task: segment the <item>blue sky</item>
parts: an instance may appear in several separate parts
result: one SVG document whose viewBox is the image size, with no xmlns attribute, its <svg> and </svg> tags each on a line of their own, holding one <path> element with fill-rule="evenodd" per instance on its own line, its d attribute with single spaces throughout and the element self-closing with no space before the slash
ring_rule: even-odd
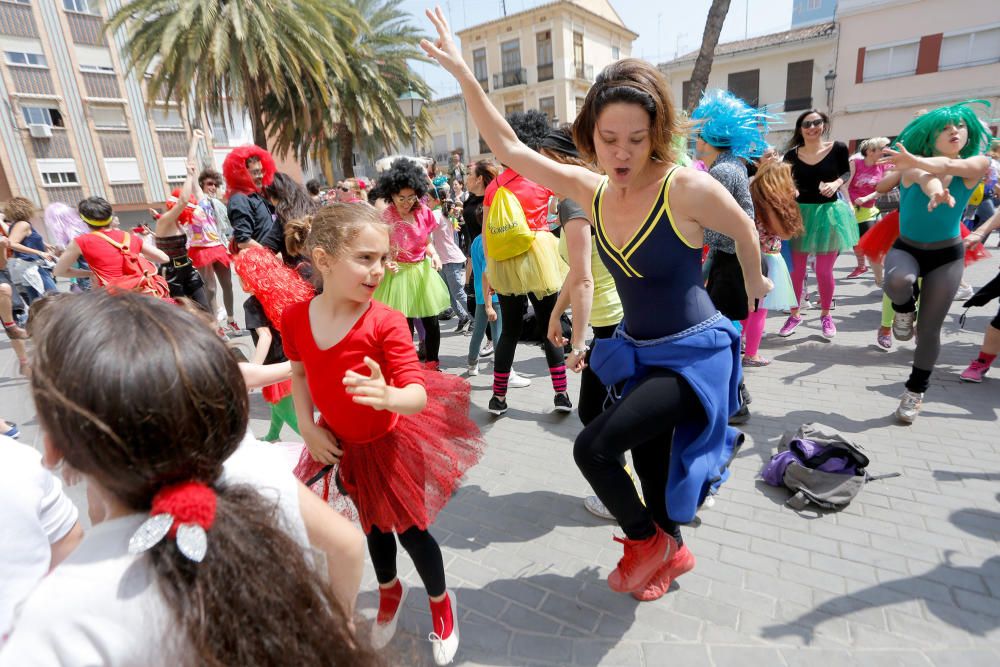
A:
<svg viewBox="0 0 1000 667">
<path fill-rule="evenodd" d="M 633 55 L 656 63 L 672 59 L 676 53 L 684 53 L 699 47 L 710 0 L 662 0 L 658 2 L 647 0 L 611 0 L 612 5 L 628 27 L 640 35 L 633 44 Z M 720 41 L 733 41 L 752 36 L 787 30 L 790 24 L 792 0 L 732 0 Z M 417 18 L 417 23 L 430 31 L 431 27 L 423 11 L 439 3 L 455 30 L 501 17 L 501 0 L 404 0 L 403 7 Z M 458 93 L 458 86 L 451 77 L 434 64 L 414 63 L 414 67 L 428 82 L 438 98 Z M 507 14 L 513 14 L 550 1 L 546 0 L 506 0 Z"/>
</svg>

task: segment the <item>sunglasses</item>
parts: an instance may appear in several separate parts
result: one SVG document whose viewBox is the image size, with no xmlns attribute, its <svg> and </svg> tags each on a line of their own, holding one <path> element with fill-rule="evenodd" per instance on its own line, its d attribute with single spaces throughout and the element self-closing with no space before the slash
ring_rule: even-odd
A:
<svg viewBox="0 0 1000 667">
<path fill-rule="evenodd" d="M 821 119 L 809 121 L 804 121 L 801 126 L 802 128 L 807 129 L 815 127 L 821 127 L 825 125 L 825 121 Z"/>
<path fill-rule="evenodd" d="M 212 181 L 205 181 L 203 187 L 218 187 L 219 183 Z"/>
<path fill-rule="evenodd" d="M 339 189 L 344 192 L 350 192 L 350 188 L 348 187 L 343 187 L 343 186 L 339 188 Z"/>
<path fill-rule="evenodd" d="M 401 202 L 414 202 L 418 201 L 418 197 L 414 195 L 406 196 L 398 195 L 394 195 L 394 200 Z"/>
</svg>

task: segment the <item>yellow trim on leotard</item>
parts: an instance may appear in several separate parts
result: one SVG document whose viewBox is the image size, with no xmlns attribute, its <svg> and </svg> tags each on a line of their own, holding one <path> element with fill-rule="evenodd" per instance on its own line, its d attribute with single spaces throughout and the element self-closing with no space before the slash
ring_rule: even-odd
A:
<svg viewBox="0 0 1000 667">
<path fill-rule="evenodd" d="M 669 204 L 669 185 L 664 197 L 664 203 L 662 209 L 667 215 L 672 228 L 677 236 L 684 244 L 693 249 L 701 249 L 702 245 L 689 242 L 679 230 L 672 215 Z M 668 176 L 666 180 L 671 180 L 677 169 L 676 166 Z"/>
<path fill-rule="evenodd" d="M 595 236 L 599 245 L 603 247 L 607 255 L 622 271 L 626 277 L 643 277 L 636 273 L 627 263 L 624 259 L 620 259 L 620 254 L 610 241 L 605 236 L 602 218 L 600 213 L 602 197 L 608 180 L 606 175 L 595 192 L 594 199 L 592 205 L 592 211 L 595 223 Z"/>
</svg>

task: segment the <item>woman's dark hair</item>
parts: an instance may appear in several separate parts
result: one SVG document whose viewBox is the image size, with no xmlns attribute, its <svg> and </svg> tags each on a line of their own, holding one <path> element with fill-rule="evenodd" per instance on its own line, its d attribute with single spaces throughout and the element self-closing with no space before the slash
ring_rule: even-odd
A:
<svg viewBox="0 0 1000 667">
<path fill-rule="evenodd" d="M 199 188 L 204 186 L 204 180 L 213 179 L 217 184 L 222 185 L 223 181 L 222 175 L 217 170 L 210 168 L 206 168 L 199 174 L 198 179 Z"/>
<path fill-rule="evenodd" d="M 789 142 L 786 147 L 786 151 L 793 150 L 804 145 L 804 140 L 802 132 L 802 124 L 807 116 L 813 114 L 817 114 L 824 120 L 824 133 L 828 132 L 831 126 L 829 116 L 823 111 L 816 109 L 810 109 L 801 113 L 796 120 L 793 134 Z"/>
<path fill-rule="evenodd" d="M 486 187 L 498 176 L 499 171 L 495 164 L 486 160 L 478 160 L 473 167 L 473 171 L 476 176 L 482 178 L 484 187 Z"/>
<path fill-rule="evenodd" d="M 543 138 L 547 135 L 550 129 L 550 123 L 546 114 L 538 110 L 532 109 L 527 111 L 514 112 L 505 117 L 508 123 L 520 141 L 533 150 L 537 151 Z"/>
<path fill-rule="evenodd" d="M 220 483 L 224 462 L 237 448 L 248 427 L 248 395 L 236 361 L 216 334 L 199 319 L 164 301 L 135 293 L 98 290 L 54 301 L 38 317 L 31 388 L 41 425 L 70 465 L 95 481 L 131 510 L 149 511 L 154 495 L 166 485 L 195 480 L 211 486 L 217 493 L 216 519 L 207 532 L 208 552 L 199 564 L 181 554 L 174 539 L 163 540 L 147 553 L 157 584 L 176 625 L 181 664 L 214 666 L 294 664 L 298 665 L 373 664 L 375 659 L 352 637 L 342 607 L 305 558 L 302 547 L 281 529 L 277 506 L 248 485 Z M 93 331 L 114 331 L 122 335 L 94 336 Z"/>
<path fill-rule="evenodd" d="M 271 184 L 264 188 L 264 196 L 274 201 L 275 212 L 279 221 L 283 224 L 288 221 L 300 218 L 313 213 L 319 208 L 319 204 L 313 200 L 305 189 L 289 176 L 282 172 L 277 172 Z"/>
<path fill-rule="evenodd" d="M 81 217 L 97 221 L 103 221 L 109 219 L 113 213 L 112 205 L 105 199 L 100 197 L 92 196 L 79 202 L 78 207 L 78 211 Z"/>
<path fill-rule="evenodd" d="M 431 183 L 424 168 L 414 161 L 406 158 L 399 158 L 394 160 L 389 168 L 380 174 L 376 183 L 369 194 L 369 201 L 380 199 L 391 202 L 392 197 L 407 188 L 412 189 L 418 198 L 423 198 L 431 188 Z"/>
<path fill-rule="evenodd" d="M 676 112 L 668 85 L 661 72 L 649 63 L 639 59 L 627 58 L 611 64 L 600 73 L 586 96 L 582 109 L 573 124 L 574 143 L 585 161 L 596 162 L 596 152 L 594 137 L 598 118 L 608 104 L 617 103 L 635 104 L 644 109 L 650 120 L 649 136 L 651 148 L 650 158 L 662 162 L 675 162 L 678 154 L 678 143 L 675 137 L 684 133 L 686 124 Z"/>
<path fill-rule="evenodd" d="M 311 179 L 305 183 L 305 188 L 311 196 L 316 196 L 320 194 L 321 186 L 321 182 L 317 179 Z"/>
</svg>

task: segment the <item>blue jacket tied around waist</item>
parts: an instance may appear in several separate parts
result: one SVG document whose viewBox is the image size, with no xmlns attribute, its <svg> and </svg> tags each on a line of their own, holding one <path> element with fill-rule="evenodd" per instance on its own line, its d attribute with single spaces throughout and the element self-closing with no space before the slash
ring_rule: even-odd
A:
<svg viewBox="0 0 1000 667">
<path fill-rule="evenodd" d="M 707 419 L 699 418 L 677 425 L 670 452 L 666 504 L 670 519 L 680 523 L 690 522 L 708 493 L 713 492 L 729 477 L 728 465 L 743 441 L 743 433 L 728 426 L 728 418 L 739 409 L 739 386 L 742 374 L 740 359 L 740 337 L 731 323 L 718 313 L 709 319 L 682 332 L 656 340 L 636 340 L 629 336 L 621 324 L 612 338 L 597 340 L 589 363 L 603 384 L 611 387 L 625 382 L 617 396 L 612 389 L 612 397 L 616 400 L 626 395 L 653 368 L 673 370 L 687 381 L 701 402 Z"/>
</svg>

